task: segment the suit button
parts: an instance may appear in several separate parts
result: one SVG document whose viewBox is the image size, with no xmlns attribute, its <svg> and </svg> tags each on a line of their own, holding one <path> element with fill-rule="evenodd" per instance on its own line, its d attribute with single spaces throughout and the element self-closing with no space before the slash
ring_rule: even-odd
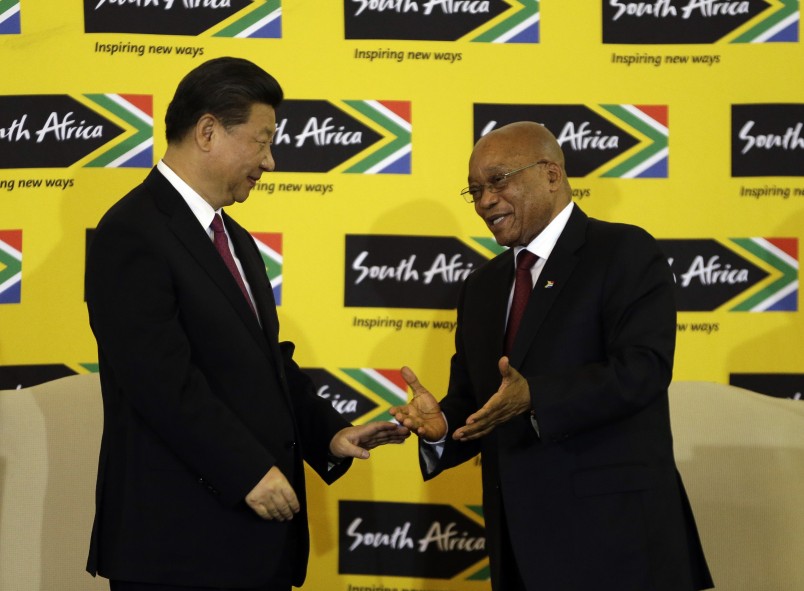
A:
<svg viewBox="0 0 804 591">
<path fill-rule="evenodd" d="M 285 447 L 287 450 L 291 450 L 295 448 L 296 446 L 296 442 L 294 441 L 288 441 L 285 443 Z"/>
<path fill-rule="evenodd" d="M 202 486 L 204 486 L 208 491 L 214 495 L 219 495 L 219 492 L 210 484 L 202 477 L 198 477 L 198 483 Z"/>
</svg>

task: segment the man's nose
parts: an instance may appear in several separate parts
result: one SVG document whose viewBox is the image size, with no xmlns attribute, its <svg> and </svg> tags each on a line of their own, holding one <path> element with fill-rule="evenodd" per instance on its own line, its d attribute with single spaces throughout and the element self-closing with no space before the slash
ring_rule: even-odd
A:
<svg viewBox="0 0 804 591">
<path fill-rule="evenodd" d="M 275 162 L 271 152 L 269 148 L 261 163 L 260 167 L 267 172 L 271 172 L 275 170 Z"/>
<path fill-rule="evenodd" d="M 484 185 L 481 190 L 480 197 L 473 203 L 477 209 L 484 209 L 494 205 L 498 200 L 497 194 L 489 190 L 488 186 Z"/>
</svg>

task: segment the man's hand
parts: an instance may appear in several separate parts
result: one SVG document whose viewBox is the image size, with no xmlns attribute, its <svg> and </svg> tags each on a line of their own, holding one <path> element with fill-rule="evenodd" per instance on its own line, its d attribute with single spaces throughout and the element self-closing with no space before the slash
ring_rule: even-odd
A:
<svg viewBox="0 0 804 591">
<path fill-rule="evenodd" d="M 502 378 L 500 387 L 496 393 L 492 395 L 485 405 L 467 418 L 466 425 L 457 429 L 453 435 L 454 440 L 467 441 L 476 439 L 486 435 L 499 425 L 530 410 L 531 402 L 529 387 L 524 377 L 514 368 L 510 366 L 508 357 L 503 356 L 499 361 L 498 365 Z"/>
<path fill-rule="evenodd" d="M 447 426 L 439 405 L 435 398 L 425 387 L 421 385 L 413 371 L 407 367 L 402 367 L 401 372 L 402 376 L 411 388 L 413 393 L 413 399 L 406 405 L 392 407 L 389 412 L 401 424 L 429 442 L 440 441 L 446 434 Z"/>
<path fill-rule="evenodd" d="M 339 458 L 351 457 L 362 459 L 368 459 L 370 455 L 368 450 L 384 444 L 396 444 L 401 443 L 410 435 L 410 431 L 405 427 L 389 422 L 373 422 L 362 425 L 348 427 L 337 432 L 331 441 L 329 448 L 332 455 Z"/>
<path fill-rule="evenodd" d="M 274 465 L 254 488 L 247 495 L 245 501 L 262 519 L 283 521 L 292 519 L 294 514 L 299 512 L 300 506 L 295 492 L 283 473 Z"/>
</svg>

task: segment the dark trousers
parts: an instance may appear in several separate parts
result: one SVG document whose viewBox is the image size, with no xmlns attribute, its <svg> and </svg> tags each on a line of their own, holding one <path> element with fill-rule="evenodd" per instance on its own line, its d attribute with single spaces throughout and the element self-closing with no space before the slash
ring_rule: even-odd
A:
<svg viewBox="0 0 804 591">
<path fill-rule="evenodd" d="M 273 574 L 272 581 L 263 586 L 251 588 L 206 587 L 144 583 L 114 580 L 109 581 L 110 591 L 291 591 L 292 572 L 297 539 L 295 528 L 290 528 L 286 542 L 283 547 L 283 555 L 278 571 Z"/>
<path fill-rule="evenodd" d="M 496 591 L 528 591 L 522 579 L 515 555 L 514 554 L 509 531 L 507 525 L 507 520 L 504 507 L 502 507 L 502 513 L 501 517 L 502 521 L 502 544 L 500 572 L 501 576 L 501 589 Z"/>
</svg>

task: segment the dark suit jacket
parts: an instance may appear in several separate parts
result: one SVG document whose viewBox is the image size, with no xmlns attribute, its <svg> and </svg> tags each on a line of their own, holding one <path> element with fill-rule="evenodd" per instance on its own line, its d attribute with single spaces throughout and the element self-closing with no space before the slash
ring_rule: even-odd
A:
<svg viewBox="0 0 804 591">
<path fill-rule="evenodd" d="M 255 587 L 268 581 L 292 559 L 294 585 L 300 585 L 305 573 L 309 542 L 306 517 L 303 459 L 329 483 L 349 467 L 349 461 L 328 472 L 328 444 L 336 432 L 349 424 L 325 401 L 316 396 L 311 383 L 292 360 L 293 344 L 278 342 L 278 321 L 272 291 L 259 253 L 250 235 L 224 213 L 224 219 L 256 301 L 261 327 L 212 242 L 178 193 L 155 168 L 143 183 L 109 210 L 97 227 L 87 257 L 86 294 L 91 326 L 97 340 L 104 407 L 104 424 L 99 463 L 95 519 L 87 570 L 112 579 L 153 583 L 223 587 Z M 245 504 L 244 497 L 273 466 L 278 466 L 294 487 L 303 509 L 291 522 L 263 521 Z M 293 544 L 294 552 L 283 554 Z"/>
<path fill-rule="evenodd" d="M 690 507 L 675 465 L 668 408 L 668 388 L 672 372 L 676 326 L 673 277 L 654 239 L 639 228 L 589 219 L 576 205 L 533 291 L 510 356 L 511 363 L 528 379 L 539 436 L 526 415 L 519 416 L 473 444 L 453 441 L 449 436 L 438 469 L 426 478 L 482 452 L 483 498 L 493 583 L 499 591 L 502 507 L 518 565 L 528 588 L 543 591 L 688 591 L 712 586 Z M 458 325 L 448 393 L 441 404 L 451 431 L 464 424 L 467 416 L 483 405 L 501 384 L 497 364 L 502 352 L 507 303 L 514 275 L 513 250 L 508 250 L 473 272 L 465 282 L 458 308 Z"/>
</svg>

